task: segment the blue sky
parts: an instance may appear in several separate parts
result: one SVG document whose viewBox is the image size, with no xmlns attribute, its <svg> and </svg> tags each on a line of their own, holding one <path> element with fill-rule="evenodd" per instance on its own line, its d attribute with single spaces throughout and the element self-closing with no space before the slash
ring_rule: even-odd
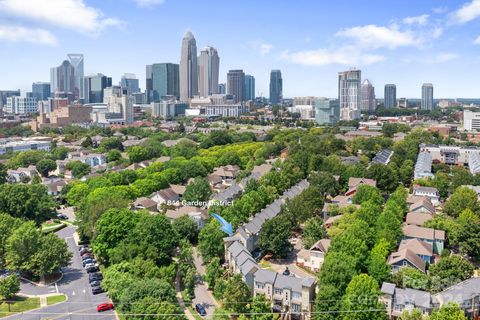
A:
<svg viewBox="0 0 480 320">
<path fill-rule="evenodd" d="M 368 78 L 376 88 L 377 97 L 383 98 L 384 83 L 397 83 L 397 97 L 419 97 L 421 83 L 428 82 L 435 84 L 435 98 L 480 97 L 478 74 L 480 67 L 480 0 L 439 1 L 423 0 L 344 0 L 340 1 L 286 0 L 98 0 L 0 0 L 0 89 L 16 89 L 29 90 L 32 81 L 49 81 L 49 68 L 60 64 L 68 53 L 83 53 L 85 57 L 85 74 L 102 72 L 118 82 L 123 73 L 135 73 L 144 89 L 145 65 L 156 62 L 179 62 L 181 39 L 186 30 L 191 30 L 196 37 L 198 49 L 209 44 L 217 49 L 220 56 L 220 80 L 224 82 L 229 69 L 242 69 L 256 78 L 257 94 L 267 96 L 270 69 L 282 69 L 285 97 L 308 95 L 335 97 L 337 93 L 337 72 L 353 67 L 361 68 L 363 78 Z"/>
</svg>

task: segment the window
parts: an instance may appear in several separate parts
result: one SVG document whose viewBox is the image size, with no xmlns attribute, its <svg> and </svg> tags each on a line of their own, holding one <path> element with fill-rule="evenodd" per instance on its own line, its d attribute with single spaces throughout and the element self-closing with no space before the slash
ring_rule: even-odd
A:
<svg viewBox="0 0 480 320">
<path fill-rule="evenodd" d="M 283 294 L 282 293 L 282 289 L 275 288 L 274 290 L 274 294 L 279 295 Z"/>
<path fill-rule="evenodd" d="M 297 312 L 297 313 L 301 311 L 301 305 L 297 304 L 292 304 L 292 312 Z"/>
<path fill-rule="evenodd" d="M 301 300 L 301 293 L 299 292 L 294 292 L 296 291 L 292 292 L 292 299 Z"/>
<path fill-rule="evenodd" d="M 395 304 L 394 307 L 394 311 L 402 312 L 403 310 L 403 305 L 397 304 Z"/>
<path fill-rule="evenodd" d="M 261 282 L 256 282 L 256 286 L 258 289 L 262 289 L 263 290 L 265 286 L 265 284 Z"/>
</svg>

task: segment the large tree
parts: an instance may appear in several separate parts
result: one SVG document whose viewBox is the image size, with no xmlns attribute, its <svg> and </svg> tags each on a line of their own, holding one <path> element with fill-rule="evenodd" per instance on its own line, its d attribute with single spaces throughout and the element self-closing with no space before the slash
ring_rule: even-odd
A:
<svg viewBox="0 0 480 320">
<path fill-rule="evenodd" d="M 408 311 L 410 310 L 404 310 L 400 319 L 401 320 L 424 320 L 424 317 L 422 311 L 419 309 L 415 308 L 415 309 Z"/>
<path fill-rule="evenodd" d="M 48 159 L 42 159 L 36 164 L 36 168 L 39 173 L 44 177 L 48 177 L 50 171 L 52 171 L 56 169 L 57 167 L 56 163 L 54 160 Z"/>
<path fill-rule="evenodd" d="M 352 200 L 354 204 L 362 204 L 363 202 L 370 201 L 375 204 L 380 205 L 383 203 L 383 199 L 378 188 L 368 185 L 361 185 L 357 187 L 357 190 Z"/>
<path fill-rule="evenodd" d="M 303 244 L 306 249 L 308 249 L 319 240 L 320 240 L 326 236 L 326 232 L 323 224 L 323 220 L 317 216 L 318 217 L 313 217 L 307 220 L 304 225 L 304 229 L 302 237 Z"/>
<path fill-rule="evenodd" d="M 458 220 L 458 231 L 456 237 L 456 242 L 459 244 L 461 252 L 465 254 L 478 260 L 480 257 L 480 219 L 478 215 L 470 210 L 466 209 L 460 213 Z"/>
<path fill-rule="evenodd" d="M 458 217 L 461 212 L 466 209 L 469 209 L 475 212 L 479 210 L 478 200 L 477 199 L 477 195 L 475 191 L 464 186 L 462 186 L 457 188 L 447 201 L 444 208 L 444 212 L 453 217 Z"/>
<path fill-rule="evenodd" d="M 392 192 L 398 187 L 399 183 L 398 173 L 396 169 L 393 164 L 385 165 L 376 163 L 372 163 L 367 170 L 366 174 L 367 178 L 376 179 L 378 188 L 386 192 Z"/>
<path fill-rule="evenodd" d="M 425 291 L 429 289 L 429 283 L 430 279 L 426 274 L 415 268 L 411 267 L 407 267 L 400 270 L 393 275 L 392 280 L 398 287 L 403 288 L 410 288 Z"/>
<path fill-rule="evenodd" d="M 6 243 L 11 234 L 25 222 L 19 218 L 15 218 L 9 215 L 4 213 L 0 213 L 0 269 L 4 269 L 5 265 Z"/>
<path fill-rule="evenodd" d="M 13 298 L 20 290 L 20 281 L 18 277 L 13 274 L 8 276 L 0 278 L 0 300 L 3 299 L 7 300 Z"/>
<path fill-rule="evenodd" d="M 433 311 L 432 315 L 430 316 L 430 320 L 465 320 L 467 319 L 462 309 L 460 308 L 458 304 L 450 302 L 450 303 L 443 305 L 440 309 Z"/>
<path fill-rule="evenodd" d="M 196 223 L 193 219 L 188 216 L 183 216 L 174 220 L 172 223 L 173 228 L 177 233 L 180 239 L 185 239 L 189 241 L 190 243 L 194 244 L 197 242 L 198 238 L 198 234 L 199 232 L 198 227 Z"/>
<path fill-rule="evenodd" d="M 386 263 L 387 257 L 389 253 L 389 244 L 386 240 L 382 238 L 375 245 L 370 253 L 370 256 L 368 262 L 368 274 L 374 278 L 378 283 L 382 283 L 387 280 L 390 276 L 390 266 Z"/>
<path fill-rule="evenodd" d="M 292 245 L 289 241 L 291 234 L 291 230 L 292 226 L 288 218 L 282 215 L 273 218 L 266 221 L 263 225 L 260 231 L 259 236 L 258 247 L 265 252 L 269 252 L 275 257 L 284 258 L 291 251 Z"/>
<path fill-rule="evenodd" d="M 212 220 L 199 232 L 198 248 L 205 262 L 209 263 L 215 256 L 223 260 L 224 253 L 224 249 L 223 238 L 227 235 L 222 231 L 220 229 L 220 224 L 216 220 Z"/>
<path fill-rule="evenodd" d="M 366 274 L 361 274 L 352 278 L 346 290 L 342 303 L 342 312 L 345 312 L 343 318 L 345 320 L 380 320 L 387 319 L 385 310 L 378 300 L 380 293 L 378 284 L 374 278 Z"/>
<path fill-rule="evenodd" d="M 8 268 L 29 274 L 40 276 L 52 273 L 69 264 L 72 254 L 68 250 L 66 243 L 54 234 L 44 234 L 36 228 L 32 222 L 27 222 L 16 229 L 8 239 L 6 245 L 6 260 Z"/>
<path fill-rule="evenodd" d="M 36 184 L 34 185 L 16 184 L 4 184 L 0 186 L 0 212 L 4 212 L 16 217 L 29 220 L 33 220 L 38 224 L 39 224 L 53 216 L 54 208 L 55 204 L 52 199 L 47 193 L 47 190 L 45 186 Z"/>
<path fill-rule="evenodd" d="M 212 192 L 210 188 L 210 185 L 207 179 L 202 177 L 196 177 L 186 188 L 185 192 L 183 195 L 182 200 L 194 202 L 203 202 L 208 200 Z M 198 206 L 202 206 L 201 204 Z"/>
<path fill-rule="evenodd" d="M 451 255 L 443 258 L 438 262 L 430 266 L 429 272 L 432 280 L 432 290 L 436 291 L 440 290 L 446 286 L 450 286 L 467 279 L 473 276 L 474 268 L 472 264 L 467 260 L 457 255 Z"/>
<path fill-rule="evenodd" d="M 226 288 L 224 293 L 223 300 L 223 304 L 225 308 L 234 312 L 239 313 L 243 313 L 247 312 L 247 304 L 248 306 L 251 299 L 250 290 L 239 274 L 236 274 L 228 280 Z"/>
<path fill-rule="evenodd" d="M 0 185 L 6 183 L 7 181 L 7 167 L 2 163 L 0 163 Z"/>
<path fill-rule="evenodd" d="M 96 224 L 95 232 L 92 244 L 92 247 L 99 260 L 104 263 L 108 263 L 112 250 L 122 241 L 127 237 L 129 233 L 137 224 L 144 213 L 142 211 L 136 212 L 126 209 L 117 209 L 113 208 L 106 211 L 99 219 Z"/>
</svg>

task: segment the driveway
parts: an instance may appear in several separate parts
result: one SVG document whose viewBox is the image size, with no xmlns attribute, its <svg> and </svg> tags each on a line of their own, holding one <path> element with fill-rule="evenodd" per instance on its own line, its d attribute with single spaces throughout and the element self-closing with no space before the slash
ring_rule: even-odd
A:
<svg viewBox="0 0 480 320">
<path fill-rule="evenodd" d="M 196 268 L 198 276 L 195 288 L 195 297 L 192 302 L 193 306 L 198 303 L 202 304 L 205 308 L 207 313 L 206 319 L 213 319 L 213 313 L 218 304 L 212 294 L 207 288 L 207 284 L 203 280 L 205 273 L 205 268 L 202 259 L 200 255 L 194 247 L 193 252 L 194 264 Z"/>
<path fill-rule="evenodd" d="M 65 302 L 24 313 L 10 316 L 1 319 L 16 320 L 84 320 L 88 319 L 103 320 L 117 319 L 115 313 L 111 311 L 97 314 L 96 307 L 99 303 L 111 302 L 105 293 L 93 295 L 88 281 L 88 276 L 86 272 L 82 267 L 81 258 L 78 252 L 78 247 L 72 238 L 76 228 L 75 226 L 69 226 L 57 232 L 57 235 L 65 240 L 69 249 L 73 254 L 70 266 L 62 269 L 63 275 L 62 279 L 57 282 L 56 286 L 37 287 L 24 282 L 21 287 L 21 293 L 28 294 L 46 294 L 56 292 L 66 294 L 69 299 Z"/>
<path fill-rule="evenodd" d="M 270 268 L 279 273 L 283 273 L 287 267 L 291 273 L 297 277 L 317 277 L 313 274 L 309 273 L 301 268 L 297 267 L 296 262 L 297 255 L 299 251 L 303 248 L 303 244 L 301 238 L 298 238 L 293 246 L 293 249 L 285 259 L 271 259 L 267 261 L 270 263 Z"/>
</svg>

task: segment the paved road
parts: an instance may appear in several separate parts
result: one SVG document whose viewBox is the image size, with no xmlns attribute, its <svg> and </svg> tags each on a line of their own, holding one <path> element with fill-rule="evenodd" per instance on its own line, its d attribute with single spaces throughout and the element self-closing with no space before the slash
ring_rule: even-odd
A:
<svg viewBox="0 0 480 320">
<path fill-rule="evenodd" d="M 110 301 L 105 293 L 96 295 L 92 295 L 88 280 L 88 276 L 86 272 L 82 267 L 81 260 L 77 247 L 72 237 L 75 230 L 75 226 L 70 226 L 61 230 L 57 233 L 61 238 L 65 239 L 69 249 L 73 254 L 72 262 L 70 266 L 63 269 L 63 278 L 57 283 L 58 292 L 66 294 L 69 298 L 66 302 L 46 307 L 21 314 L 13 315 L 2 319 L 15 320 L 92 320 L 109 320 L 116 319 L 114 312 L 110 311 L 102 313 L 97 313 L 96 306 L 101 303 Z M 21 288 L 21 292 L 27 294 L 45 294 L 55 292 L 57 289 L 55 286 L 43 287 L 36 287 L 24 282 Z"/>
<path fill-rule="evenodd" d="M 213 313 L 218 304 L 214 298 L 211 293 L 207 288 L 207 284 L 203 281 L 203 277 L 205 274 L 205 268 L 202 260 L 199 254 L 195 248 L 193 248 L 193 254 L 194 262 L 197 272 L 198 276 L 196 285 L 195 290 L 195 297 L 192 301 L 193 305 L 199 303 L 203 304 L 206 310 L 207 314 L 206 319 L 213 319 Z"/>
</svg>

